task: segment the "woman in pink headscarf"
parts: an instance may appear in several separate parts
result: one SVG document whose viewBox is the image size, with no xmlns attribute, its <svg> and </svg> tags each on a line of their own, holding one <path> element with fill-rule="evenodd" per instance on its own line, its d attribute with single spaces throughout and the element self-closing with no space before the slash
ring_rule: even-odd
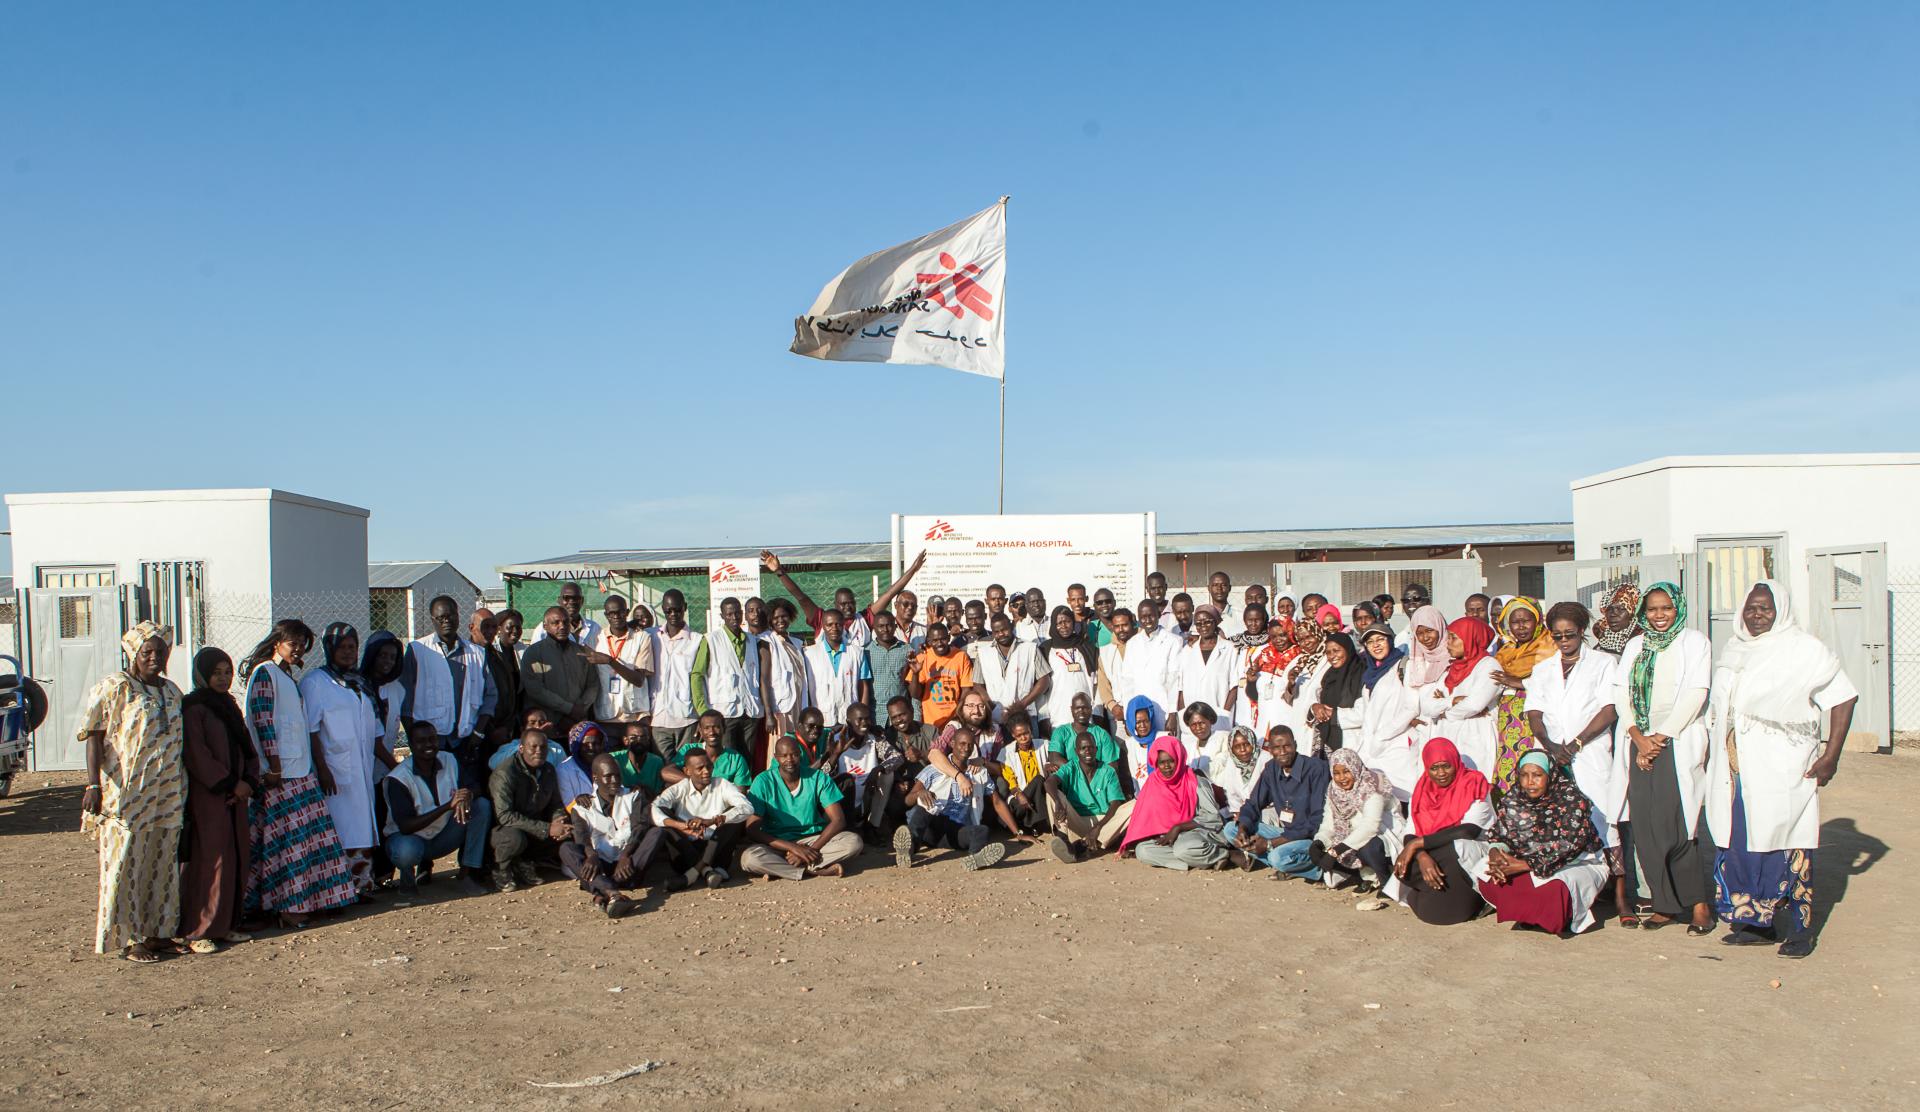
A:
<svg viewBox="0 0 1920 1112">
<path fill-rule="evenodd" d="M 1138 790 L 1122 845 L 1122 856 L 1135 856 L 1148 864 L 1180 871 L 1229 867 L 1230 844 L 1223 834 L 1223 822 L 1216 806 L 1213 785 L 1188 765 L 1186 750 L 1179 740 L 1165 734 L 1154 741 L 1148 752 L 1149 772 Z"/>
</svg>

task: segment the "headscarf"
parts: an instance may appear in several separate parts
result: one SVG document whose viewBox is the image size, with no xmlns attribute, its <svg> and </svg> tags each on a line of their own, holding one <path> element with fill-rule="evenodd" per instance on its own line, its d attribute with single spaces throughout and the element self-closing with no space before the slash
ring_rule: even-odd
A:
<svg viewBox="0 0 1920 1112">
<path fill-rule="evenodd" d="M 1369 600 L 1354 604 L 1352 611 L 1368 613 L 1372 618 L 1372 625 L 1379 625 L 1383 623 L 1384 619 L 1378 606 Z"/>
<path fill-rule="evenodd" d="M 1537 602 L 1524 596 L 1516 596 L 1501 609 L 1498 618 L 1499 626 L 1510 640 L 1497 652 L 1497 659 L 1503 671 L 1514 677 L 1523 679 L 1530 675 L 1535 667 L 1556 655 L 1557 648 L 1549 633 L 1544 616 Z M 1508 623 L 1511 616 L 1521 610 L 1529 612 L 1536 618 L 1533 636 L 1525 643 L 1513 643 Z"/>
<path fill-rule="evenodd" d="M 1314 615 L 1313 624 L 1317 627 L 1324 629 L 1324 618 L 1330 615 L 1336 620 L 1335 630 L 1342 630 L 1346 628 L 1343 613 L 1337 605 L 1327 602 L 1317 609 Z"/>
<path fill-rule="evenodd" d="M 1298 649 L 1295 660 L 1288 673 L 1282 694 L 1286 702 L 1291 705 L 1295 702 L 1298 692 L 1297 685 L 1301 677 L 1310 676 L 1323 658 L 1327 634 L 1312 622 L 1294 624 L 1295 635 L 1304 631 L 1315 640 L 1312 650 Z"/>
<path fill-rule="evenodd" d="M 1371 691 L 1379 679 L 1407 656 L 1406 650 L 1394 644 L 1395 636 L 1393 631 L 1384 625 L 1379 625 L 1369 629 L 1362 637 L 1363 658 L 1366 662 L 1362 681 L 1366 690 Z M 1386 639 L 1390 648 L 1388 654 L 1376 661 L 1363 649 L 1367 640 L 1377 636 Z"/>
<path fill-rule="evenodd" d="M 602 741 L 602 752 L 606 752 L 607 746 L 606 734 L 595 721 L 582 721 L 571 728 L 568 735 L 567 744 L 570 760 L 579 768 L 591 775 L 591 764 L 582 760 L 584 741 L 591 734 L 600 734 Z"/>
<path fill-rule="evenodd" d="M 1148 711 L 1150 720 L 1149 742 L 1160 735 L 1162 726 L 1162 712 L 1158 705 L 1146 696 L 1136 696 L 1125 705 L 1124 733 L 1138 744 L 1140 739 L 1134 732 L 1134 723 L 1139 710 L 1144 709 Z"/>
<path fill-rule="evenodd" d="M 1609 623 L 1605 632 L 1596 635 L 1596 648 L 1619 657 L 1636 629 L 1632 615 L 1636 615 L 1641 592 L 1634 583 L 1622 583 L 1613 593 L 1599 615 L 1600 621 L 1606 622 L 1606 611 L 1618 603 L 1623 605 L 1629 615 L 1628 623 L 1620 630 L 1614 630 Z"/>
<path fill-rule="evenodd" d="M 1283 638 L 1282 646 L 1274 646 L 1269 636 L 1268 643 L 1256 652 L 1253 659 L 1256 672 L 1277 675 L 1284 678 L 1287 668 L 1300 654 L 1301 650 L 1294 640 L 1295 623 L 1292 619 L 1281 617 L 1272 620 L 1280 624 Z"/>
<path fill-rule="evenodd" d="M 1448 632 L 1461 640 L 1465 650 L 1461 658 L 1450 660 L 1445 672 L 1445 686 L 1449 692 L 1456 690 L 1479 662 L 1488 656 L 1487 650 L 1493 634 L 1491 627 L 1479 619 L 1463 616 L 1449 624 Z"/>
<path fill-rule="evenodd" d="M 208 786 L 207 791 L 218 796 L 224 796 L 243 775 L 247 753 L 243 748 L 249 737 L 242 713 L 230 690 L 212 687 L 211 679 L 214 672 L 222 663 L 231 668 L 233 660 L 218 647 L 209 646 L 200 650 L 193 659 L 191 669 L 193 689 L 182 699 L 182 709 L 201 706 L 221 722 L 227 739 L 230 775 Z"/>
<path fill-rule="evenodd" d="M 371 695 L 360 672 L 351 667 L 342 669 L 333 664 L 333 653 L 338 644 L 349 638 L 358 639 L 357 630 L 351 624 L 344 622 L 333 622 L 326 627 L 321 636 L 323 659 L 322 670 L 331 676 L 338 682 L 352 690 Z"/>
<path fill-rule="evenodd" d="M 1422 772 L 1411 798 L 1410 814 L 1417 835 L 1423 836 L 1457 825 L 1473 805 L 1487 798 L 1491 786 L 1483 774 L 1464 765 L 1453 742 L 1445 737 L 1434 737 L 1422 749 Z M 1426 770 L 1438 763 L 1450 764 L 1455 770 L 1454 778 L 1446 788 L 1439 788 Z M 1477 619 L 1460 619 L 1483 626 Z"/>
<path fill-rule="evenodd" d="M 388 702 L 382 693 L 384 687 L 402 675 L 404 650 L 395 634 L 385 630 L 376 630 L 363 643 L 361 660 L 358 671 L 364 682 L 364 687 L 375 704 L 377 718 L 384 729 L 388 719 Z M 396 646 L 391 672 L 375 675 L 375 669 L 380 647 L 390 641 Z M 386 740 L 390 747 L 398 742 L 391 738 Z"/>
<path fill-rule="evenodd" d="M 1651 729 L 1651 701 L 1652 681 L 1657 657 L 1674 643 L 1686 627 L 1687 609 L 1685 597 L 1678 587 L 1666 580 L 1650 585 L 1641 598 L 1635 613 L 1635 626 L 1642 631 L 1643 645 L 1630 670 L 1629 693 L 1636 727 L 1643 732 Z M 1656 591 L 1666 593 L 1676 608 L 1674 620 L 1665 632 L 1655 631 L 1646 618 L 1647 596 Z"/>
<path fill-rule="evenodd" d="M 1330 845 L 1344 843 L 1350 833 L 1353 819 L 1360 811 L 1368 798 L 1374 795 L 1383 795 L 1392 800 L 1392 785 L 1385 773 L 1368 767 L 1355 750 L 1342 748 L 1329 755 L 1330 767 L 1344 767 L 1354 776 L 1353 788 L 1343 789 L 1330 774 L 1326 797 L 1326 808 L 1332 824 Z"/>
<path fill-rule="evenodd" d="M 1548 778 L 1547 789 L 1539 799 L 1531 799 L 1518 784 L 1501 796 L 1491 837 L 1506 844 L 1512 854 L 1526 861 L 1536 884 L 1541 884 L 1583 854 L 1599 847 L 1599 836 L 1590 816 L 1592 804 L 1567 774 L 1555 768 L 1544 750 L 1534 749 L 1523 755 L 1515 770 L 1532 763 L 1545 769 Z"/>
<path fill-rule="evenodd" d="M 157 637 L 170 646 L 172 642 L 172 628 L 162 626 L 150 620 L 142 620 L 121 636 L 120 640 L 129 670 L 135 658 L 147 641 Z"/>
<path fill-rule="evenodd" d="M 1748 631 L 1743 617 L 1737 621 L 1734 635 L 1718 653 L 1711 693 L 1720 712 L 1715 715 L 1716 729 L 1723 733 L 1731 729 L 1739 739 L 1758 731 L 1796 735 L 1810 742 L 1818 739 L 1820 722 L 1811 697 L 1833 680 L 1840 670 L 1840 659 L 1816 636 L 1794 625 L 1785 588 L 1775 580 L 1758 580 L 1741 599 L 1741 609 L 1751 591 L 1764 588 L 1771 594 L 1777 617 L 1768 631 L 1757 636 Z"/>
<path fill-rule="evenodd" d="M 1347 654 L 1346 662 L 1337 668 L 1330 667 L 1323 675 L 1317 701 L 1331 708 L 1352 708 L 1365 691 L 1364 680 L 1366 666 L 1351 636 L 1345 632 L 1335 632 L 1328 635 L 1327 641 L 1343 646 Z M 1316 742 L 1316 755 L 1327 750 L 1338 750 L 1343 744 L 1343 732 L 1337 713 L 1324 722 L 1315 724 Z"/>
<path fill-rule="evenodd" d="M 1244 726 L 1237 726 L 1230 733 L 1227 755 L 1243 781 L 1250 783 L 1259 765 L 1262 755 L 1257 738 L 1252 729 Z M 1245 761 L 1234 755 L 1232 743 L 1244 734 L 1253 747 L 1251 756 Z"/>
<path fill-rule="evenodd" d="M 1409 665 L 1406 681 L 1410 688 L 1418 689 L 1439 681 L 1446 673 L 1451 660 L 1446 645 L 1447 622 L 1438 607 L 1428 604 L 1418 608 L 1411 617 Z M 1440 635 L 1432 649 L 1419 642 L 1418 631 L 1423 628 L 1432 629 Z"/>
<path fill-rule="evenodd" d="M 1148 752 L 1148 771 L 1139 789 L 1124 837 L 1123 847 L 1167 833 L 1176 825 L 1192 821 L 1196 815 L 1198 803 L 1198 777 L 1188 765 L 1186 750 L 1179 740 L 1169 735 L 1162 735 L 1154 741 Z M 1162 774 L 1156 765 L 1162 752 L 1173 754 L 1177 768 L 1172 778 Z"/>
</svg>

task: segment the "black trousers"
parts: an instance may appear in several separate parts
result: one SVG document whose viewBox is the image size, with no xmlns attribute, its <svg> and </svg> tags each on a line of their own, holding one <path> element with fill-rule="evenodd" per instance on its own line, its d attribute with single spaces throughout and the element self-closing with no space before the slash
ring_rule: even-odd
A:
<svg viewBox="0 0 1920 1112">
<path fill-rule="evenodd" d="M 1478 893 L 1473 879 L 1459 862 L 1452 841 L 1426 850 L 1443 873 L 1445 889 L 1432 889 L 1427 887 L 1418 867 L 1410 867 L 1406 876 L 1401 881 L 1409 907 L 1421 921 L 1436 925 L 1453 925 L 1471 921 L 1485 904 Z"/>
<path fill-rule="evenodd" d="M 504 869 L 523 861 L 528 863 L 545 862 L 550 863 L 558 860 L 558 845 L 544 834 L 536 836 L 517 828 L 498 826 L 489 833 L 489 844 L 493 852 L 494 868 Z"/>
<path fill-rule="evenodd" d="M 1640 769 L 1637 761 L 1630 762 L 1628 792 L 1635 852 L 1656 913 L 1676 917 L 1688 916 L 1696 903 L 1711 902 L 1713 891 L 1709 878 L 1715 854 L 1712 848 L 1703 845 L 1698 835 L 1699 815 L 1694 816 L 1695 828 L 1689 828 L 1685 820 L 1675 765 L 1674 749 L 1670 744 L 1645 772 Z"/>
<path fill-rule="evenodd" d="M 1375 837 L 1355 850 L 1363 865 L 1372 870 L 1383 881 L 1391 875 L 1392 866 L 1387 857 L 1382 839 Z M 1314 842 L 1309 850 L 1310 861 L 1324 871 L 1355 880 L 1361 879 L 1359 870 L 1347 867 L 1334 857 L 1320 843 Z"/>
</svg>

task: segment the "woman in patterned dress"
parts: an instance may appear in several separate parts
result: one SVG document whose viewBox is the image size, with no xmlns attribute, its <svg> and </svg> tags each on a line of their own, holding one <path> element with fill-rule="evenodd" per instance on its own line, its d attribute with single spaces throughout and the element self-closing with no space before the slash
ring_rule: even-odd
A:
<svg viewBox="0 0 1920 1112">
<path fill-rule="evenodd" d="M 1518 760 L 1524 755 L 1541 747 L 1533 734 L 1526 715 L 1526 682 L 1536 665 L 1554 658 L 1558 653 L 1538 604 L 1530 598 L 1516 595 L 1500 609 L 1497 622 L 1505 642 L 1495 654 L 1499 667 L 1492 678 L 1502 688 L 1496 711 L 1497 751 L 1492 779 L 1494 799 L 1502 798 L 1513 789 Z"/>
<path fill-rule="evenodd" d="M 170 649 L 170 631 L 144 620 L 121 638 L 128 667 L 101 680 L 91 692 L 78 738 L 86 743 L 89 782 L 82 799 L 82 829 L 99 842 L 100 870 L 95 946 L 98 953 L 123 950 L 126 960 L 142 963 L 158 962 L 161 950 L 176 950 L 168 940 L 179 917 L 180 896 L 178 850 L 184 819 L 187 782 L 183 770 L 182 692 L 163 675 Z"/>
<path fill-rule="evenodd" d="M 247 658 L 246 724 L 262 765 L 262 792 L 255 797 L 250 819 L 252 838 L 252 874 L 247 897 L 248 907 L 277 914 L 282 926 L 293 930 L 305 925 L 310 914 L 342 908 L 357 901 L 349 862 L 331 818 L 325 796 L 336 788 L 314 723 L 309 724 L 294 675 L 314 641 L 312 630 L 298 620 L 281 620 Z"/>
</svg>

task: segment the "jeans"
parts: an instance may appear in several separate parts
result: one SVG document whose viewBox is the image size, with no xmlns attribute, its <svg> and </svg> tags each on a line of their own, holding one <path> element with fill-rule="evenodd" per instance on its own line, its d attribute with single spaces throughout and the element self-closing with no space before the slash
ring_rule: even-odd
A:
<svg viewBox="0 0 1920 1112">
<path fill-rule="evenodd" d="M 950 846 L 970 855 L 979 851 L 992 840 L 991 832 L 986 826 L 978 824 L 963 825 L 951 819 L 936 815 L 916 805 L 908 810 L 906 823 L 917 846 L 932 848 Z"/>
<path fill-rule="evenodd" d="M 399 873 L 403 884 L 413 883 L 413 870 L 457 850 L 460 867 L 479 869 L 483 863 L 491 817 L 491 802 L 483 796 L 471 801 L 468 823 L 463 824 L 450 819 L 431 839 L 413 834 L 397 833 L 386 837 L 383 844 L 387 855 Z"/>
<path fill-rule="evenodd" d="M 1322 870 L 1313 864 L 1310 854 L 1312 839 L 1301 839 L 1272 847 L 1262 860 L 1281 874 L 1302 877 L 1310 881 L 1321 879 Z M 1256 833 L 1270 841 L 1276 841 L 1284 836 L 1281 830 L 1264 823 L 1259 823 Z"/>
</svg>

